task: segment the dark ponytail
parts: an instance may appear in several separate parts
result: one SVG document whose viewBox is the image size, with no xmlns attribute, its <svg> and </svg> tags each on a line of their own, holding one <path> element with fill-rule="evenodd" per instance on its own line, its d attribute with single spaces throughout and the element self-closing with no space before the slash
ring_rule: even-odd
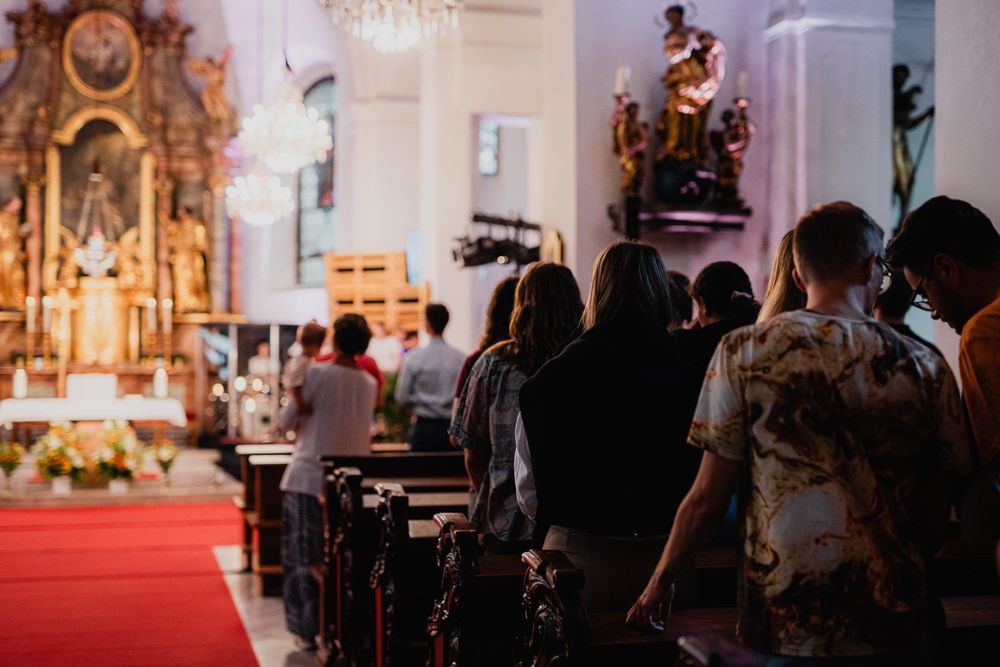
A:
<svg viewBox="0 0 1000 667">
<path fill-rule="evenodd" d="M 709 316 L 722 319 L 755 319 L 761 307 L 754 299 L 752 286 L 748 276 L 742 268 L 733 262 L 722 261 L 713 263 L 707 266 L 700 272 L 691 286 L 690 291 L 692 298 L 699 302 Z"/>
</svg>

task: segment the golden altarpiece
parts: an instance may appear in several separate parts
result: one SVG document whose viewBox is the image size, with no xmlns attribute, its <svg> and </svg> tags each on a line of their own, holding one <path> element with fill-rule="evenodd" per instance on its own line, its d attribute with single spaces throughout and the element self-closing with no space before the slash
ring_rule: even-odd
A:
<svg viewBox="0 0 1000 667">
<path fill-rule="evenodd" d="M 39 0 L 5 16 L 15 29 L 16 43 L 0 50 L 0 185 L 0 397 L 10 396 L 14 366 L 26 365 L 34 389 L 62 396 L 67 372 L 116 372 L 122 392 L 147 392 L 156 365 L 168 367 L 172 386 L 180 386 L 188 413 L 195 412 L 203 393 L 196 379 L 200 324 L 238 320 L 233 248 L 235 229 L 224 213 L 223 192 L 228 181 L 225 149 L 235 130 L 235 118 L 223 91 L 226 60 L 195 60 L 187 56 L 185 42 L 192 28 L 181 21 L 171 1 L 159 16 L 146 15 L 141 0 L 71 0 L 64 8 L 52 12 Z"/>
</svg>

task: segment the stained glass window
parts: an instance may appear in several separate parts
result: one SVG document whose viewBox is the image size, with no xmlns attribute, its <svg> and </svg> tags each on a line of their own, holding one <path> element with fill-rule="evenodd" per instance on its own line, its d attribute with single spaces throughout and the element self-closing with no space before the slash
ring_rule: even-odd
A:
<svg viewBox="0 0 1000 667">
<path fill-rule="evenodd" d="M 336 203 L 334 185 L 335 145 L 327 154 L 326 160 L 302 168 L 298 175 L 298 283 L 307 286 L 323 286 L 325 272 L 323 254 L 335 250 Z M 315 108 L 328 123 L 332 135 L 335 127 L 336 91 L 334 78 L 328 77 L 313 84 L 304 94 L 304 101 L 307 108 Z"/>
</svg>

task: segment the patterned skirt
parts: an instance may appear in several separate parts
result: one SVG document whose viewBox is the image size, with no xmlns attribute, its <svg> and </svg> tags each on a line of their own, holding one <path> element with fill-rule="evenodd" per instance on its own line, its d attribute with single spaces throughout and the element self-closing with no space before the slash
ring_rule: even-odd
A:
<svg viewBox="0 0 1000 667">
<path fill-rule="evenodd" d="M 319 606 L 319 593 L 318 586 L 310 571 L 309 567 L 322 561 L 323 537 L 322 512 L 320 504 L 316 496 L 286 491 L 283 495 L 282 514 L 282 544 L 283 596 L 286 624 L 288 631 L 303 638 L 314 638 L 318 632 Z"/>
</svg>

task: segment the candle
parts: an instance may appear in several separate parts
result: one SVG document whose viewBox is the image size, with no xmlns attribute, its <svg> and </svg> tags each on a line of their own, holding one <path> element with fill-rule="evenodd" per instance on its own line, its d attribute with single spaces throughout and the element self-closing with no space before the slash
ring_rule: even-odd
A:
<svg viewBox="0 0 1000 667">
<path fill-rule="evenodd" d="M 70 330 L 70 311 L 71 305 L 68 292 L 65 288 L 59 290 L 60 325 L 60 337 L 62 341 L 68 341 Z"/>
<path fill-rule="evenodd" d="M 42 299 L 42 327 L 43 333 L 48 333 L 51 331 L 52 317 L 52 311 L 54 303 L 54 299 L 50 296 L 44 296 Z"/>
<path fill-rule="evenodd" d="M 32 334 L 35 332 L 36 316 L 36 301 L 34 297 L 29 296 L 25 298 L 26 316 L 26 330 L 28 334 Z"/>
<path fill-rule="evenodd" d="M 616 72 L 614 94 L 617 96 L 628 94 L 630 85 L 630 76 L 631 74 L 630 67 L 624 66 L 618 66 Z"/>
<path fill-rule="evenodd" d="M 26 372 L 22 367 L 15 370 L 13 377 L 13 398 L 22 399 L 27 396 L 28 384 L 28 377 Z"/>
<path fill-rule="evenodd" d="M 162 301 L 162 319 L 163 333 L 168 335 L 172 333 L 172 307 L 173 303 L 171 298 L 167 298 Z"/>
<path fill-rule="evenodd" d="M 737 79 L 737 96 L 740 98 L 748 98 L 748 76 L 746 71 L 739 71 Z"/>
<path fill-rule="evenodd" d="M 156 303 L 156 299 L 150 297 L 146 302 L 146 328 L 148 334 L 155 334 L 157 330 Z"/>
<path fill-rule="evenodd" d="M 166 370 L 161 367 L 155 370 L 153 378 L 153 393 L 155 398 L 166 398 L 168 394 L 168 378 Z"/>
</svg>

